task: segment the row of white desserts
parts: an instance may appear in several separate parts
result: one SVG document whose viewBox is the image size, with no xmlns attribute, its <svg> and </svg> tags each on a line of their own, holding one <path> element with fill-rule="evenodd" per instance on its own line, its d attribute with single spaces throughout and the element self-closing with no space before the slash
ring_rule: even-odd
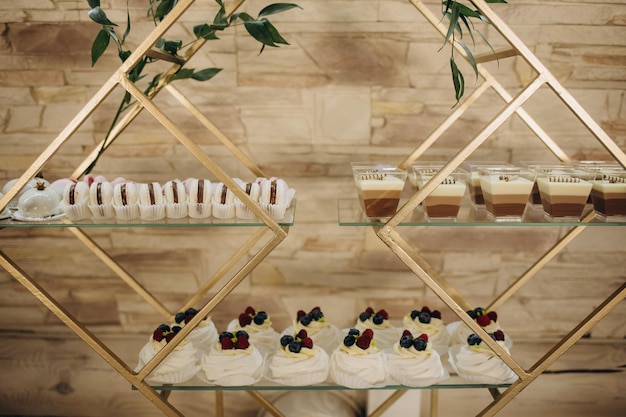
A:
<svg viewBox="0 0 626 417">
<path fill-rule="evenodd" d="M 206 318 L 176 348 L 170 356 L 151 373 L 149 380 L 158 383 L 181 383 L 196 375 L 205 382 L 217 385 L 249 385 L 263 378 L 288 385 L 309 385 L 329 381 L 353 388 L 364 388 L 376 386 L 399 384 L 410 386 L 428 386 L 449 377 L 433 344 L 435 337 L 415 328 L 404 330 L 391 341 L 383 342 L 385 329 L 372 330 L 360 317 L 354 328 L 340 331 L 325 321 L 320 309 L 316 307 L 309 313 L 299 312 L 293 325 L 280 334 L 274 331 L 266 313 L 249 308 L 229 324 L 227 332 L 218 334 L 210 318 Z M 495 384 L 512 382 L 517 376 L 501 361 L 496 359 L 493 352 L 478 338 L 470 333 L 463 343 L 449 348 L 450 362 L 458 373 L 469 380 Z M 177 314 L 176 323 L 170 326 L 162 325 L 157 328 L 141 351 L 137 372 L 188 322 L 186 315 L 195 316 L 195 310 Z M 504 333 L 497 326 L 495 320 L 491 320 L 485 330 L 493 330 L 493 338 L 507 350 Z M 411 314 L 404 318 L 407 324 L 416 319 Z M 482 308 L 479 316 L 488 317 Z M 456 336 L 464 335 L 465 329 L 460 331 Z M 310 317 L 306 320 L 300 320 L 305 315 Z M 330 339 L 335 339 L 334 344 L 329 344 Z M 422 313 L 430 310 L 423 308 Z"/>
<path fill-rule="evenodd" d="M 176 219 L 185 217 L 200 218 L 214 217 L 220 219 L 254 219 L 257 215 L 222 182 L 214 183 L 207 179 L 190 178 L 183 181 L 177 180 L 166 181 L 162 186 L 159 182 L 140 183 L 119 179 L 112 182 L 104 181 L 96 181 L 89 185 L 83 182 L 70 183 L 65 187 L 61 207 L 71 220 L 81 220 L 86 218 L 131 220 L 139 218 L 143 220 L 152 221 L 168 218 Z M 275 220 L 282 219 L 295 193 L 282 178 L 258 178 L 251 182 L 246 182 L 238 178 L 232 179 L 247 195 Z"/>
</svg>

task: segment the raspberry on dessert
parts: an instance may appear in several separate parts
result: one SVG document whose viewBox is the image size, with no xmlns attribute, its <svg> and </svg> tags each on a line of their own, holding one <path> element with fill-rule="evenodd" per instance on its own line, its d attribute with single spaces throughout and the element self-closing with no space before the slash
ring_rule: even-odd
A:
<svg viewBox="0 0 626 417">
<path fill-rule="evenodd" d="M 296 338 L 299 339 L 303 340 L 301 339 L 307 338 L 308 334 L 307 334 L 306 330 L 302 329 L 297 333 Z"/>
<path fill-rule="evenodd" d="M 371 315 L 375 313 L 373 309 L 371 307 L 367 307 L 365 311 L 367 313 Z"/>
<path fill-rule="evenodd" d="M 234 344 L 231 338 L 225 337 L 220 339 L 221 346 L 222 350 L 234 349 Z"/>
<path fill-rule="evenodd" d="M 374 333 L 372 329 L 365 329 L 362 334 L 361 336 L 365 336 L 371 339 L 373 339 L 374 335 Z"/>
<path fill-rule="evenodd" d="M 402 336 L 411 336 L 409 337 L 413 338 L 413 336 L 411 332 L 407 329 L 404 329 L 402 333 Z"/>
<path fill-rule="evenodd" d="M 168 344 L 173 338 L 176 334 L 177 333 L 170 332 L 165 335 L 165 339 Z"/>
<path fill-rule="evenodd" d="M 249 306 L 245 308 L 244 314 L 252 316 L 256 314 L 256 312 L 254 308 L 250 306 Z"/>
<path fill-rule="evenodd" d="M 243 335 L 240 337 L 238 337 L 234 345 L 235 349 L 247 349 L 250 345 L 247 335 Z"/>
<path fill-rule="evenodd" d="M 493 338 L 497 341 L 504 341 L 505 339 L 505 335 L 503 331 L 501 330 L 496 330 L 493 334 Z"/>
<path fill-rule="evenodd" d="M 228 332 L 227 331 L 220 333 L 219 338 L 220 341 L 225 338 L 231 339 L 235 336 L 234 335 L 232 332 Z"/>
<path fill-rule="evenodd" d="M 372 340 L 372 338 L 365 334 L 362 334 L 356 341 L 356 345 L 360 348 L 364 350 L 368 349 L 370 347 Z"/>
<path fill-rule="evenodd" d="M 427 334 L 425 333 L 423 333 L 418 337 L 426 341 L 427 343 L 429 339 L 429 338 Z"/>
<path fill-rule="evenodd" d="M 489 317 L 493 322 L 497 322 L 497 317 L 498 319 L 497 313 L 494 311 L 489 311 L 487 314 Z"/>
<path fill-rule="evenodd" d="M 422 313 L 426 313 L 431 314 L 431 311 L 429 307 L 427 306 L 423 306 L 421 310 Z"/>
<path fill-rule="evenodd" d="M 488 315 L 480 315 L 478 316 L 477 316 L 476 320 L 479 325 L 483 327 L 488 326 L 491 322 L 491 320 Z"/>
<path fill-rule="evenodd" d="M 244 327 L 251 324 L 252 322 L 252 317 L 249 315 L 245 313 L 241 313 L 243 314 L 240 314 L 238 319 L 240 327 Z"/>
<path fill-rule="evenodd" d="M 390 317 L 389 316 L 385 309 L 380 309 L 376 314 L 381 316 L 384 320 L 386 320 Z"/>
<path fill-rule="evenodd" d="M 301 346 L 304 348 L 312 349 L 313 347 L 313 340 L 311 339 L 312 338 L 306 337 L 301 340 Z"/>
<path fill-rule="evenodd" d="M 442 316 L 440 311 L 438 310 L 433 310 L 430 314 L 432 319 L 433 318 L 440 319 L 441 321 Z"/>
<path fill-rule="evenodd" d="M 302 310 L 298 310 L 296 315 L 297 321 L 300 321 L 303 316 L 307 314 L 306 312 Z"/>
</svg>

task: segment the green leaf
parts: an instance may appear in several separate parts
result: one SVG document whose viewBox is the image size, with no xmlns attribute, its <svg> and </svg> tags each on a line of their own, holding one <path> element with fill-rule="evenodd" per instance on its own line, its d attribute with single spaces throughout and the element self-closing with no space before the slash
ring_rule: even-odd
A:
<svg viewBox="0 0 626 417">
<path fill-rule="evenodd" d="M 127 24 L 126 29 L 123 34 L 122 39 L 122 43 L 123 43 L 129 34 L 131 29 L 131 23 L 129 10 L 128 5 L 128 1 L 127 4 Z"/>
<path fill-rule="evenodd" d="M 110 39 L 109 33 L 105 30 L 101 29 L 98 33 L 92 45 L 91 49 L 92 67 L 94 66 L 97 61 L 103 54 L 109 45 Z"/>
<path fill-rule="evenodd" d="M 291 3 L 275 3 L 267 6 L 260 11 L 258 15 L 258 18 L 275 14 L 283 12 L 294 8 L 298 8 L 303 9 L 299 5 Z"/>
<path fill-rule="evenodd" d="M 269 20 L 263 19 L 264 24 L 267 29 L 271 33 L 273 42 L 275 43 L 289 45 L 289 44 L 280 34 L 277 29 L 273 26 Z"/>
<path fill-rule="evenodd" d="M 155 75 L 147 86 L 145 90 L 144 89 L 144 94 L 148 95 L 152 89 L 156 87 L 163 73 L 159 73 Z"/>
<path fill-rule="evenodd" d="M 449 24 L 448 28 L 442 48 L 448 43 L 451 37 L 453 37 L 454 31 L 458 28 L 459 10 L 457 6 L 456 8 L 457 3 L 455 2 L 452 6 L 450 14 L 446 14 L 449 20 Z"/>
<path fill-rule="evenodd" d="M 507 1 L 505 0 L 485 0 L 486 3 L 507 3 Z"/>
<path fill-rule="evenodd" d="M 182 46 L 182 41 L 180 40 L 164 40 L 161 46 L 160 47 L 165 51 L 173 55 L 177 55 L 177 53 L 180 49 Z"/>
<path fill-rule="evenodd" d="M 455 107 L 459 103 L 460 99 L 464 94 L 464 79 L 463 75 L 459 70 L 454 59 L 454 57 L 450 57 L 450 63 L 453 82 L 454 85 L 456 102 Z"/>
<path fill-rule="evenodd" d="M 171 11 L 176 4 L 178 0 L 161 0 L 158 6 L 157 7 L 156 11 L 154 11 L 154 18 L 160 20 L 158 21 L 162 21 Z"/>
<path fill-rule="evenodd" d="M 198 81 L 204 81 L 208 80 L 212 78 L 219 73 L 223 69 L 219 68 L 207 68 L 199 71 L 195 71 L 192 75 L 191 78 Z"/>
<path fill-rule="evenodd" d="M 117 25 L 109 20 L 106 15 L 104 11 L 98 6 L 89 11 L 88 14 L 89 18 L 93 20 L 95 22 L 102 25 L 111 26 L 117 26 Z"/>
<path fill-rule="evenodd" d="M 458 42 L 459 45 L 463 48 L 472 67 L 475 73 L 476 77 L 477 80 L 478 78 L 478 71 L 476 62 L 474 57 L 472 53 L 468 47 L 463 43 L 462 42 Z"/>
<path fill-rule="evenodd" d="M 216 29 L 215 29 L 207 24 L 200 24 L 202 25 L 197 25 L 193 27 L 193 31 L 197 38 L 201 38 L 207 40 L 212 40 L 219 39 L 216 34 Z"/>
<path fill-rule="evenodd" d="M 460 18 L 464 24 L 467 29 L 472 41 L 473 45 L 475 45 L 475 40 L 472 32 L 472 28 L 470 26 L 470 22 L 464 15 L 460 15 Z"/>
<path fill-rule="evenodd" d="M 188 68 L 182 68 L 174 74 L 170 79 L 170 81 L 172 81 L 191 78 L 193 75 L 193 71 L 195 70 Z"/>
<path fill-rule="evenodd" d="M 273 34 L 266 25 L 264 21 L 256 20 L 250 21 L 244 21 L 244 25 L 249 34 L 255 39 L 264 45 L 275 46 Z"/>
<path fill-rule="evenodd" d="M 118 54 L 122 62 L 125 62 L 128 57 L 130 57 L 131 53 L 131 51 L 127 51 L 129 50 L 125 51 L 120 51 L 119 54 Z"/>
<path fill-rule="evenodd" d="M 92 9 L 100 6 L 100 0 L 87 0 L 87 2 Z"/>
<path fill-rule="evenodd" d="M 478 18 L 480 17 L 480 13 L 477 11 L 471 9 L 463 4 L 457 3 L 457 8 L 458 6 L 460 15 L 465 15 L 463 16 Z"/>
<path fill-rule="evenodd" d="M 109 26 L 105 26 L 102 28 L 108 32 L 110 36 L 119 47 L 123 46 L 122 45 L 113 27 Z"/>
<path fill-rule="evenodd" d="M 234 13 L 230 18 L 230 22 L 231 24 L 238 18 L 245 22 L 250 21 L 255 21 L 255 20 L 252 16 L 247 13 L 243 12 L 239 13 Z"/>
<path fill-rule="evenodd" d="M 228 25 L 228 21 L 225 9 L 223 4 L 221 0 L 216 0 L 216 1 L 220 7 L 214 18 L 213 24 L 219 26 L 223 27 L 227 27 Z"/>
</svg>

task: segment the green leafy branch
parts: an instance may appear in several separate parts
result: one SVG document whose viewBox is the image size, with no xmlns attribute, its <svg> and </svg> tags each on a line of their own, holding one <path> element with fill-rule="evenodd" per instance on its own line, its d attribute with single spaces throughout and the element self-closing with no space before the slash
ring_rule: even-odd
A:
<svg viewBox="0 0 626 417">
<path fill-rule="evenodd" d="M 246 13 L 239 13 L 228 16 L 222 0 L 215 0 L 219 8 L 211 24 L 205 23 L 193 27 L 193 32 L 197 39 L 212 40 L 219 40 L 217 33 L 223 31 L 241 21 L 249 34 L 261 44 L 260 54 L 266 46 L 276 47 L 289 44 L 269 21 L 267 16 L 287 11 L 301 6 L 290 3 L 277 3 L 271 4 L 262 9 L 256 18 Z M 112 40 L 117 50 L 117 54 L 122 62 L 126 61 L 133 52 L 125 48 L 125 42 L 131 31 L 131 19 L 127 0 L 126 26 L 122 35 L 118 34 L 118 25 L 110 20 L 101 6 L 100 0 L 86 0 L 90 8 L 88 15 L 90 19 L 102 27 L 92 43 L 91 52 L 92 67 L 99 60 L 108 48 Z M 220 72 L 222 68 L 207 68 L 199 70 L 180 67 L 164 82 L 168 82 L 184 79 L 190 79 L 198 81 L 206 81 L 212 78 Z M 98 153 L 83 175 L 90 173 L 94 168 L 98 160 L 108 145 L 111 133 L 121 115 L 131 104 L 132 95 L 126 90 Z M 162 21 L 176 6 L 179 0 L 149 0 L 147 15 L 151 17 L 155 25 Z M 181 40 L 169 40 L 161 37 L 154 45 L 157 49 L 176 57 L 185 46 Z M 146 55 L 128 72 L 128 80 L 134 83 L 145 77 L 144 71 L 147 64 L 159 60 Z M 144 92 L 147 96 L 156 89 L 164 73 L 158 73 L 150 81 Z"/>
<path fill-rule="evenodd" d="M 472 0 L 468 0 L 475 9 L 469 7 L 456 0 L 442 0 L 442 15 L 449 20 L 448 28 L 442 49 L 450 42 L 452 43 L 450 59 L 450 64 L 452 79 L 455 91 L 455 96 L 456 102 L 454 106 L 458 105 L 461 98 L 463 97 L 465 89 L 465 79 L 463 74 L 458 67 L 455 58 L 455 51 L 454 44 L 459 45 L 464 51 L 477 79 L 479 75 L 477 65 L 471 49 L 462 41 L 464 27 L 471 38 L 472 46 L 475 46 L 474 32 L 478 34 L 495 54 L 495 51 L 483 33 L 475 27 L 472 19 L 476 19 L 483 23 L 489 23 L 488 19 L 480 13 L 477 6 Z M 485 0 L 486 3 L 507 3 L 507 0 Z"/>
</svg>

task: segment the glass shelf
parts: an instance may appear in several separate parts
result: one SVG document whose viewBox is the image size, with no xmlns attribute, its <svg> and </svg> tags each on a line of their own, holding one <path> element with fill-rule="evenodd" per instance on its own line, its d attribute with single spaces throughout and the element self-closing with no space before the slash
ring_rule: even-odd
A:
<svg viewBox="0 0 626 417">
<path fill-rule="evenodd" d="M 282 391 L 305 390 L 313 391 L 344 390 L 355 390 L 354 388 L 350 388 L 330 383 L 321 384 L 306 386 L 287 386 L 274 383 L 263 380 L 255 385 L 241 386 L 223 386 L 209 385 L 199 379 L 195 378 L 183 384 L 171 385 L 164 384 L 162 385 L 151 385 L 155 390 L 164 391 Z M 401 385 L 389 385 L 381 387 L 365 388 L 365 390 L 392 390 L 449 389 L 482 389 L 487 388 L 504 389 L 508 388 L 511 384 L 500 384 L 496 385 L 488 384 L 481 384 L 469 382 L 458 376 L 454 375 L 441 383 L 434 385 L 422 387 L 412 387 Z M 136 386 L 132 386 L 132 390 L 136 390 Z"/>
<path fill-rule="evenodd" d="M 402 221 L 398 226 L 494 226 L 498 227 L 521 226 L 590 226 L 626 226 L 626 217 L 613 218 L 609 219 L 596 215 L 588 223 L 575 220 L 551 220 L 545 216 L 541 207 L 527 207 L 522 221 L 495 221 L 487 215 L 487 211 L 483 208 L 478 209 L 469 204 L 463 204 L 456 219 L 439 219 L 431 220 L 424 213 L 421 206 L 414 210 L 413 214 Z M 369 226 L 382 227 L 387 221 L 367 218 L 361 210 L 358 199 L 338 199 L 338 221 L 340 226 Z M 594 209 L 590 204 L 584 210 L 583 217 Z"/>
<path fill-rule="evenodd" d="M 106 228 L 127 227 L 260 227 L 266 224 L 258 219 L 240 219 L 236 218 L 230 219 L 219 219 L 212 217 L 202 219 L 198 219 L 187 217 L 179 219 L 166 219 L 155 221 L 145 221 L 140 219 L 132 220 L 120 220 L 116 219 L 104 220 L 98 220 L 88 219 L 77 221 L 71 221 L 65 217 L 47 221 L 21 221 L 10 217 L 0 220 L 0 229 L 5 228 L 49 228 L 68 227 L 95 228 L 102 227 Z M 287 227 L 293 226 L 295 218 L 295 211 L 296 201 L 294 198 L 291 205 L 287 210 L 283 219 L 277 222 L 280 226 Z"/>
</svg>

